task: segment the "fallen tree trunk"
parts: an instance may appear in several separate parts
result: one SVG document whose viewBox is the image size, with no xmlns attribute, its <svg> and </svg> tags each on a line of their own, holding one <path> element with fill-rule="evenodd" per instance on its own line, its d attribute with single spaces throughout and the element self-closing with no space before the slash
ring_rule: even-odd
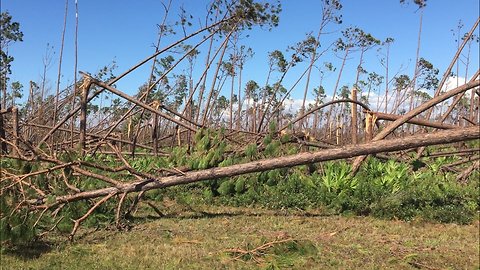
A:
<svg viewBox="0 0 480 270">
<path fill-rule="evenodd" d="M 87 131 L 86 135 L 87 137 L 91 137 L 95 139 L 96 140 L 106 139 L 114 142 L 119 143 L 130 144 L 128 145 L 134 144 L 130 141 L 121 139 L 113 137 L 104 137 L 103 134 L 99 134 L 89 133 Z M 35 123 L 25 123 L 24 126 L 31 126 L 40 128 L 44 129 L 48 129 L 50 130 L 54 128 L 50 126 L 37 124 Z M 136 145 L 142 148 L 149 150 L 153 150 L 153 148 L 147 145 L 137 143 Z M 57 128 L 58 131 L 70 132 L 72 131 L 71 129 L 61 128 Z M 73 133 L 78 134 L 81 132 L 77 130 L 73 130 Z"/>
<path fill-rule="evenodd" d="M 476 87 L 480 86 L 480 80 L 475 80 L 446 92 L 441 95 L 435 97 L 426 102 L 414 109 L 409 112 L 393 122 L 384 129 L 373 138 L 374 141 L 382 140 L 386 137 L 396 129 L 411 119 L 432 107 L 454 96 Z M 352 165 L 352 175 L 355 175 L 359 168 L 362 162 L 366 159 L 366 155 L 359 155 L 355 160 Z"/>
<path fill-rule="evenodd" d="M 189 125 L 190 124 L 197 126 L 197 127 L 201 127 L 201 125 L 190 120 L 186 118 L 179 114 L 174 114 L 180 117 L 184 121 L 188 122 L 188 124 L 176 119 L 173 117 L 149 105 L 137 100 L 133 97 L 128 95 L 121 91 L 107 84 L 97 80 L 92 79 L 93 83 L 127 100 L 134 104 L 162 117 L 174 123 L 192 131 L 196 133 L 197 129 Z"/>
<path fill-rule="evenodd" d="M 299 116 L 282 127 L 278 130 L 280 132 L 286 129 L 290 126 L 292 126 L 309 115 L 325 107 L 338 103 L 349 103 L 356 104 L 360 106 L 366 111 L 370 111 L 369 107 L 363 103 L 362 102 L 350 99 L 346 98 L 348 99 L 342 99 L 330 101 L 313 108 L 303 114 Z"/>
<path fill-rule="evenodd" d="M 441 122 L 435 122 L 429 121 L 422 119 L 417 118 L 413 118 L 409 120 L 408 119 L 407 123 L 429 127 L 440 129 L 454 129 L 459 127 L 454 125 L 445 124 Z M 395 121 L 404 116 L 402 115 L 398 115 L 379 112 L 371 112 L 373 115 L 377 117 L 377 120 L 384 120 Z"/>
<path fill-rule="evenodd" d="M 242 164 L 238 164 L 226 167 L 219 167 L 198 171 L 187 172 L 181 175 L 164 177 L 157 179 L 148 179 L 131 183 L 126 183 L 118 186 L 83 192 L 76 194 L 56 197 L 55 202 L 49 205 L 45 205 L 46 199 L 42 198 L 26 201 L 35 208 L 41 208 L 52 207 L 61 204 L 80 200 L 105 196 L 114 193 L 118 194 L 132 192 L 145 191 L 206 180 L 235 176 L 248 173 L 259 172 L 280 168 L 289 167 L 331 160 L 341 159 L 384 152 L 396 151 L 425 146 L 458 142 L 480 138 L 480 129 L 477 127 L 467 127 L 454 130 L 441 131 L 428 134 L 420 134 L 402 138 L 387 140 L 383 140 L 357 145 L 346 146 L 341 148 L 329 149 L 313 152 L 306 152 L 294 155 L 269 159 L 254 161 Z"/>
</svg>

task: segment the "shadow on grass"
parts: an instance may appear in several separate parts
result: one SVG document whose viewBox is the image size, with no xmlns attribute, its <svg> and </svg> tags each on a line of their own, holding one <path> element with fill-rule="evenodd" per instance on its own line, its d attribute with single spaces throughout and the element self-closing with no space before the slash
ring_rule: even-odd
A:
<svg viewBox="0 0 480 270">
<path fill-rule="evenodd" d="M 214 213 L 202 211 L 195 211 L 193 212 L 190 211 L 186 212 L 175 212 L 162 215 L 163 216 L 149 214 L 145 216 L 129 216 L 127 219 L 136 223 L 139 222 L 156 220 L 167 219 L 177 219 L 181 220 L 188 219 L 206 219 L 213 218 L 230 217 L 239 216 L 245 214 L 239 212 L 235 213 L 228 212 L 218 213 Z"/>
<path fill-rule="evenodd" d="M 135 222 L 152 220 L 171 219 L 177 219 L 181 220 L 190 219 L 210 219 L 230 217 L 243 216 L 251 217 L 252 216 L 278 216 L 301 217 L 326 217 L 338 215 L 334 213 L 315 213 L 303 211 L 293 211 L 295 212 L 281 210 L 277 211 L 273 211 L 269 210 L 259 212 L 242 210 L 238 211 L 217 211 L 213 212 L 200 210 L 196 210 L 191 208 L 187 210 L 176 211 L 160 215 L 151 215 L 151 214 L 144 216 L 130 216 L 129 219 Z"/>
<path fill-rule="evenodd" d="M 26 244 L 23 244 L 5 248 L 2 252 L 3 253 L 15 256 L 20 258 L 24 260 L 31 260 L 39 258 L 43 254 L 49 253 L 53 248 L 53 244 L 49 242 L 40 240 Z"/>
</svg>

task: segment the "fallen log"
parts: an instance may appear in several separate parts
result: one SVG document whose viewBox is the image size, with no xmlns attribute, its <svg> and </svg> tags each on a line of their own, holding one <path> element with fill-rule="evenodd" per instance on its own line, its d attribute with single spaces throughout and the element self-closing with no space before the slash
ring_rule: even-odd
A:
<svg viewBox="0 0 480 270">
<path fill-rule="evenodd" d="M 130 145 L 133 144 L 131 141 L 121 139 L 113 137 L 105 137 L 110 141 L 121 143 L 128 144 Z M 50 130 L 54 128 L 50 126 L 37 124 L 35 123 L 24 123 L 25 126 L 29 126 L 38 127 L 44 129 L 48 129 Z M 87 131 L 86 136 L 92 137 L 96 139 L 104 139 L 103 134 L 99 134 L 89 133 Z M 136 145 L 140 147 L 148 150 L 152 150 L 153 148 L 147 145 L 137 143 Z M 62 128 L 56 128 L 56 130 L 61 131 L 67 132 L 71 132 L 71 130 L 70 129 Z M 81 132 L 77 130 L 73 130 L 73 133 L 78 134 Z"/>
<path fill-rule="evenodd" d="M 356 104 L 360 106 L 366 111 L 370 111 L 369 107 L 365 104 L 361 102 L 346 98 L 348 99 L 342 99 L 330 101 L 313 108 L 299 116 L 285 125 L 279 129 L 279 133 L 280 132 L 286 129 L 290 126 L 292 126 L 296 123 L 300 121 L 309 115 L 325 107 L 338 103 L 349 103 Z"/>
<path fill-rule="evenodd" d="M 96 190 L 82 192 L 75 194 L 56 197 L 55 202 L 46 206 L 46 198 L 33 199 L 26 201 L 34 208 L 41 208 L 52 207 L 65 203 L 81 200 L 106 196 L 113 193 L 117 194 L 124 193 L 144 191 L 191 183 L 206 180 L 235 176 L 248 173 L 259 172 L 280 168 L 289 167 L 331 160 L 342 159 L 371 154 L 409 149 L 424 146 L 443 144 L 476 139 L 480 139 L 480 129 L 477 127 L 467 127 L 454 130 L 439 131 L 434 133 L 413 135 L 407 137 L 388 140 L 382 140 L 356 145 L 352 145 L 334 149 L 329 149 L 313 152 L 306 152 L 294 155 L 255 161 L 242 164 L 238 164 L 226 167 L 218 167 L 204 170 L 187 172 L 182 175 L 164 177 L 156 179 L 144 179 L 144 180 Z"/>
<path fill-rule="evenodd" d="M 180 116 L 181 120 L 188 122 L 188 124 L 176 119 L 173 117 L 149 105 L 137 100 L 133 97 L 103 82 L 96 80 L 92 79 L 92 84 L 93 83 L 129 101 L 134 104 L 162 117 L 174 123 L 192 131 L 195 132 L 198 130 L 194 127 L 189 125 L 190 124 L 195 125 L 193 126 L 201 127 L 201 125 L 190 120 L 184 117 L 179 114 L 175 114 L 176 116 Z"/>
<path fill-rule="evenodd" d="M 426 102 L 414 109 L 409 112 L 393 122 L 384 129 L 373 138 L 374 141 L 382 140 L 395 130 L 397 128 L 416 116 L 442 102 L 454 96 L 476 87 L 480 86 L 480 80 L 475 80 L 446 92 L 441 95 L 435 97 Z M 359 168 L 362 162 L 366 159 L 366 155 L 359 155 L 355 160 L 352 165 L 352 175 L 355 175 Z"/>
<path fill-rule="evenodd" d="M 467 168 L 461 173 L 457 176 L 456 180 L 459 182 L 465 182 L 468 178 L 471 173 L 475 170 L 479 170 L 477 169 L 480 168 L 480 161 L 477 160 L 476 162 L 471 165 L 471 166 Z"/>
<path fill-rule="evenodd" d="M 409 120 L 408 119 L 407 123 L 429 127 L 440 129 L 453 129 L 458 128 L 458 126 L 436 122 L 429 121 L 422 119 L 417 118 L 413 118 Z M 376 116 L 377 120 L 382 120 L 395 121 L 404 116 L 402 115 L 398 115 L 379 112 L 370 112 L 375 116 Z"/>
<path fill-rule="evenodd" d="M 466 154 L 475 154 L 476 151 L 478 155 L 479 153 L 480 155 L 480 148 L 474 148 L 472 149 L 466 149 L 453 151 L 443 152 L 432 153 L 425 156 L 430 157 L 435 157 L 448 156 Z"/>
</svg>

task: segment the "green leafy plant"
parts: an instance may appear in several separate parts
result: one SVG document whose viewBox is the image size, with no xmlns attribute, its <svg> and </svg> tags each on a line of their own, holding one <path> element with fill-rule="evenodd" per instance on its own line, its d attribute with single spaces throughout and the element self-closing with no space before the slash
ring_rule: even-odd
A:
<svg viewBox="0 0 480 270">
<path fill-rule="evenodd" d="M 357 180 L 351 177 L 350 174 L 351 169 L 349 165 L 344 162 L 327 162 L 324 166 L 324 173 L 321 177 L 323 186 L 327 189 L 328 192 L 338 193 L 344 190 L 354 190 L 357 185 Z"/>
</svg>

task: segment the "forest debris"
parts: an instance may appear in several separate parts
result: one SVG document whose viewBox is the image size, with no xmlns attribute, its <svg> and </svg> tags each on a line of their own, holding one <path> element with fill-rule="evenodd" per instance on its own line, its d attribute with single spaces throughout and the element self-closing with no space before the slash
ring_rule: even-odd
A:
<svg viewBox="0 0 480 270">
<path fill-rule="evenodd" d="M 448 91 L 429 100 L 406 114 L 402 117 L 398 119 L 393 122 L 379 133 L 372 139 L 375 141 L 382 140 L 391 133 L 397 128 L 416 116 L 434 106 L 456 95 L 467 91 L 480 85 L 480 80 L 475 80 Z M 357 157 L 352 165 L 352 175 L 355 175 L 358 171 L 362 162 L 366 159 L 366 155 L 362 155 Z"/>
<path fill-rule="evenodd" d="M 458 175 L 456 179 L 459 182 L 467 183 L 466 182 L 468 178 L 474 170 L 478 170 L 480 167 L 480 161 L 478 160 L 477 160 L 470 166 Z"/>
<path fill-rule="evenodd" d="M 247 259 L 251 259 L 258 263 L 260 263 L 262 259 L 260 258 L 265 255 L 267 250 L 277 245 L 284 243 L 298 241 L 293 238 L 288 238 L 286 239 L 281 239 L 268 242 L 254 248 L 248 250 L 240 248 L 236 248 L 228 249 L 224 251 L 233 255 L 233 260 L 238 260 L 242 258 Z"/>
<path fill-rule="evenodd" d="M 376 141 L 363 144 L 346 146 L 341 148 L 329 149 L 312 152 L 306 152 L 293 155 L 255 161 L 223 167 L 217 167 L 203 170 L 187 172 L 183 175 L 177 175 L 159 178 L 154 181 L 141 185 L 137 182 L 126 183 L 121 185 L 79 193 L 73 195 L 57 196 L 55 204 L 105 196 L 113 192 L 131 192 L 144 191 L 178 185 L 207 180 L 234 176 L 248 173 L 265 171 L 279 168 L 290 167 L 324 161 L 348 158 L 368 154 L 373 154 L 383 152 L 395 151 L 430 145 L 442 144 L 475 139 L 480 138 L 480 130 L 476 127 L 467 127 L 454 130 L 449 130 L 426 134 L 419 134 L 397 139 Z M 34 205 L 38 202 L 36 198 L 26 202 Z M 40 202 L 45 204 L 45 199 L 41 199 Z M 40 204 L 35 207 L 42 207 Z"/>
</svg>

